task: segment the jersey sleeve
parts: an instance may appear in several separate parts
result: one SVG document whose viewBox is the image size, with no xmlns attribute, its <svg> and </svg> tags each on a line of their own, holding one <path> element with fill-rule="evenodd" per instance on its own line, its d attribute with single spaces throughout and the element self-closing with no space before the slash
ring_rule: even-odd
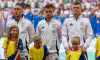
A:
<svg viewBox="0 0 100 60">
<path fill-rule="evenodd" d="M 86 27 L 86 39 L 85 37 L 86 40 L 84 45 L 82 46 L 88 48 L 90 44 L 90 42 L 91 42 L 93 37 L 93 33 L 90 21 L 87 19 L 86 22 L 87 20 Z"/>
<path fill-rule="evenodd" d="M 23 44 L 21 39 L 19 39 L 18 45 L 18 49 L 21 50 L 23 50 Z"/>
<path fill-rule="evenodd" d="M 4 41 L 2 47 L 2 48 L 6 48 L 7 44 L 7 39 L 4 39 Z"/>
<path fill-rule="evenodd" d="M 79 60 L 86 60 L 86 59 L 83 52 L 82 52 Z"/>
<path fill-rule="evenodd" d="M 28 28 L 27 29 L 29 36 L 29 40 L 28 44 L 31 44 L 29 43 L 33 42 L 33 38 L 35 34 L 35 32 L 33 24 L 29 21 L 28 24 Z"/>
<path fill-rule="evenodd" d="M 96 42 L 95 47 L 96 50 L 98 50 L 98 45 L 100 38 L 100 37 L 99 37 Z"/>
<path fill-rule="evenodd" d="M 64 47 L 64 48 L 69 47 L 69 44 L 67 40 L 68 38 L 68 29 L 67 24 L 68 20 L 66 19 L 63 24 L 62 29 L 62 43 Z"/>
<path fill-rule="evenodd" d="M 48 50 L 46 45 L 42 46 L 44 47 L 44 56 L 48 56 L 49 54 Z"/>
<path fill-rule="evenodd" d="M 32 52 L 33 52 L 31 47 L 30 46 L 28 58 L 34 58 L 31 56 L 33 56 Z"/>
</svg>

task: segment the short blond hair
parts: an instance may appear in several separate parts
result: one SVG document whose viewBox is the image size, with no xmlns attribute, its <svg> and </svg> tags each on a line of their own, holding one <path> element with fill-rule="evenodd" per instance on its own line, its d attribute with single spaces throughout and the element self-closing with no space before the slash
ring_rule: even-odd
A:
<svg viewBox="0 0 100 60">
<path fill-rule="evenodd" d="M 75 42 L 80 43 L 80 38 L 78 36 L 74 36 L 71 41 L 71 43 L 77 41 Z"/>
<path fill-rule="evenodd" d="M 45 6 L 45 8 L 54 8 L 54 5 L 51 3 L 47 3 Z"/>
<path fill-rule="evenodd" d="M 34 43 L 35 43 L 41 40 L 41 38 L 37 33 L 34 37 Z"/>
</svg>

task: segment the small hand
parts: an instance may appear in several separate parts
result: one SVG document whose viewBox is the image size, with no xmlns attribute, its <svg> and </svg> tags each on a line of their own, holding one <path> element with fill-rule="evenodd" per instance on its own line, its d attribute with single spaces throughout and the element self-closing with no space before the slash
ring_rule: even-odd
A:
<svg viewBox="0 0 100 60">
<path fill-rule="evenodd" d="M 86 49 L 86 47 L 82 47 L 81 50 L 82 52 L 86 52 L 87 47 Z"/>
<path fill-rule="evenodd" d="M 65 53 L 68 54 L 68 51 L 71 49 L 68 47 L 66 48 L 65 49 Z"/>
</svg>

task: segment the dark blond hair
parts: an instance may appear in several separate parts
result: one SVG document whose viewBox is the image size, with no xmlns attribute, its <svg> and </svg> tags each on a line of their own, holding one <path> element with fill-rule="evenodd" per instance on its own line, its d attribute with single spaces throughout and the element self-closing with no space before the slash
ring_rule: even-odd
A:
<svg viewBox="0 0 100 60">
<path fill-rule="evenodd" d="M 34 43 L 35 43 L 41 40 L 41 37 L 39 35 L 35 35 L 34 38 Z"/>
<path fill-rule="evenodd" d="M 14 5 L 18 5 L 22 7 L 23 6 L 19 3 L 17 3 Z"/>
<path fill-rule="evenodd" d="M 73 5 L 80 5 L 81 7 L 81 3 L 79 2 L 74 2 Z"/>
<path fill-rule="evenodd" d="M 76 36 L 72 38 L 71 43 L 77 41 L 75 42 L 80 43 L 80 38 L 77 36 Z"/>
<path fill-rule="evenodd" d="M 49 3 L 45 5 L 45 8 L 54 8 L 53 4 Z"/>
<path fill-rule="evenodd" d="M 19 28 L 15 25 L 12 25 L 9 30 L 7 36 L 7 47 L 8 49 L 8 45 L 11 39 L 11 34 L 10 33 L 12 29 L 17 28 L 18 30 L 18 34 L 15 39 L 14 42 L 15 40 L 15 51 L 17 51 L 18 43 L 19 32 Z"/>
</svg>

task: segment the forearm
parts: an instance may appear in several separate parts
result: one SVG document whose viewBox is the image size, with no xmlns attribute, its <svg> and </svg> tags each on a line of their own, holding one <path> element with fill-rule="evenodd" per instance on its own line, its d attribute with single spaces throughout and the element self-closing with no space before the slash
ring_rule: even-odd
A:
<svg viewBox="0 0 100 60">
<path fill-rule="evenodd" d="M 87 22 L 86 33 L 86 34 L 84 38 L 85 40 L 86 38 L 86 41 L 84 45 L 84 47 L 88 48 L 91 42 L 93 37 L 93 33 L 91 25 L 89 19 Z"/>
<path fill-rule="evenodd" d="M 45 60 L 48 60 L 49 56 L 46 56 Z"/>
<path fill-rule="evenodd" d="M 35 34 L 35 33 L 34 29 L 30 28 L 29 30 L 28 28 L 29 40 L 29 44 L 33 42 L 33 38 Z"/>
<path fill-rule="evenodd" d="M 14 59 L 14 60 L 18 60 L 17 59 L 20 53 L 20 50 L 18 50 L 16 55 Z"/>
<path fill-rule="evenodd" d="M 84 47 L 88 48 L 92 40 L 92 36 L 87 38 L 85 43 L 83 47 Z"/>
<path fill-rule="evenodd" d="M 8 52 L 4 52 L 5 59 L 8 60 L 7 53 Z"/>
<path fill-rule="evenodd" d="M 64 47 L 64 48 L 69 47 L 67 40 L 67 38 L 64 34 L 62 37 L 62 43 Z"/>
<path fill-rule="evenodd" d="M 97 56 L 98 50 L 96 50 L 95 55 L 95 60 L 97 60 Z"/>
<path fill-rule="evenodd" d="M 30 58 L 30 60 L 35 60 L 32 58 Z"/>
</svg>

